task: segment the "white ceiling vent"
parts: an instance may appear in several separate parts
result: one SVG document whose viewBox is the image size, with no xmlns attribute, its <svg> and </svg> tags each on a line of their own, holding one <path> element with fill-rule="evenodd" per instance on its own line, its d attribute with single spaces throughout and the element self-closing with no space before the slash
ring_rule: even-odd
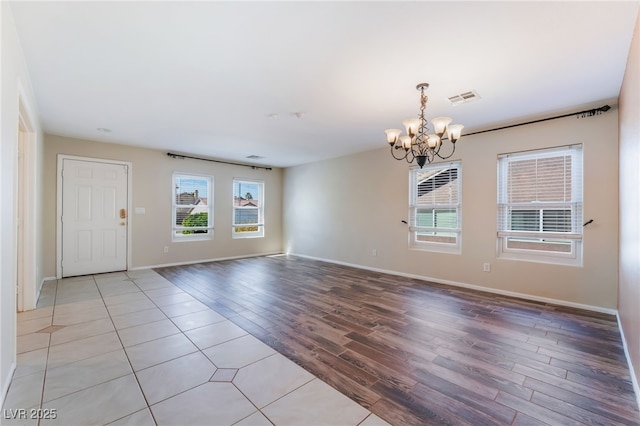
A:
<svg viewBox="0 0 640 426">
<path fill-rule="evenodd" d="M 474 101 L 480 99 L 480 96 L 474 91 L 470 91 L 455 95 L 448 98 L 449 101 L 453 106 Z"/>
<path fill-rule="evenodd" d="M 265 157 L 257 155 L 250 155 L 246 157 L 248 159 L 257 160 L 265 158 Z"/>
</svg>

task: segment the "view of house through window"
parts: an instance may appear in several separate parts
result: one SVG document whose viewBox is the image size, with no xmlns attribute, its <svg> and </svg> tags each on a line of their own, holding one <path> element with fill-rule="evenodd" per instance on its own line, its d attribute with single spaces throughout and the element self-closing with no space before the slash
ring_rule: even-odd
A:
<svg viewBox="0 0 640 426">
<path fill-rule="evenodd" d="M 431 250 L 448 252 L 459 251 L 460 227 L 460 162 L 427 165 L 421 169 L 416 168 L 410 171 L 410 186 L 411 190 L 410 211 L 410 224 L 411 246 L 415 248 L 423 248 Z"/>
<path fill-rule="evenodd" d="M 498 234 L 501 254 L 505 257 L 513 257 L 535 259 L 565 258 L 579 261 L 582 235 L 582 150 L 580 145 L 566 148 L 541 150 L 500 156 L 498 163 Z M 574 263 L 572 260 L 559 263 Z"/>
<path fill-rule="evenodd" d="M 233 238 L 258 237 L 264 237 L 264 229 L 263 212 L 264 182 L 260 181 L 240 179 L 234 179 L 233 184 L 233 222 L 232 226 Z"/>
<path fill-rule="evenodd" d="M 174 196 L 173 197 L 173 240 L 211 239 L 213 232 L 213 218 L 212 177 L 208 176 L 203 176 L 180 174 L 175 173 L 173 177 Z"/>
</svg>

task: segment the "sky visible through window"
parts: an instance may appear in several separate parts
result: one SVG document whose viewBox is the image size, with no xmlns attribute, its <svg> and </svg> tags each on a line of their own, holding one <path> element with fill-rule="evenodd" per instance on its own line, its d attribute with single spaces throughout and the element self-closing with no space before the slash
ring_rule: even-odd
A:
<svg viewBox="0 0 640 426">
<path fill-rule="evenodd" d="M 201 197 L 207 197 L 207 179 L 187 178 L 176 178 L 177 193 L 186 193 L 184 192 L 193 193 L 196 189 Z M 239 181 L 234 184 L 234 196 L 238 197 L 247 198 L 247 194 L 251 194 L 251 199 L 257 199 L 259 196 L 259 184 L 250 182 Z"/>
<path fill-rule="evenodd" d="M 177 190 L 175 191 L 178 193 L 193 193 L 196 189 L 200 197 L 205 198 L 208 196 L 207 185 L 208 184 L 207 179 L 187 178 L 177 178 L 176 181 Z"/>
<path fill-rule="evenodd" d="M 251 199 L 257 199 L 259 195 L 259 185 L 255 183 L 247 182 L 236 182 L 234 186 L 234 197 L 238 197 L 247 198 L 247 193 L 251 194 Z"/>
</svg>

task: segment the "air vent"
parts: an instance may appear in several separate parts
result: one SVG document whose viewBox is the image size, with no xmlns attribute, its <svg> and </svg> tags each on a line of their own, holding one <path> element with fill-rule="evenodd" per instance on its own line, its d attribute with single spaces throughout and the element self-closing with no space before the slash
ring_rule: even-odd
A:
<svg viewBox="0 0 640 426">
<path fill-rule="evenodd" d="M 257 155 L 250 155 L 246 157 L 248 159 L 257 160 L 265 158 L 265 157 Z"/>
<path fill-rule="evenodd" d="M 481 98 L 480 97 L 475 91 L 468 91 L 448 98 L 449 102 L 453 105 L 457 105 L 470 102 Z"/>
</svg>

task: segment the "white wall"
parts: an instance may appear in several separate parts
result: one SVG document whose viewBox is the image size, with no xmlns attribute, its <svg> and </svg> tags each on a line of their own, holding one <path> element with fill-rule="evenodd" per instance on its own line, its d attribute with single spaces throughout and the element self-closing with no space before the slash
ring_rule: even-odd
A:
<svg viewBox="0 0 640 426">
<path fill-rule="evenodd" d="M 55 276 L 56 244 L 56 171 L 58 154 L 126 161 L 133 163 L 132 196 L 133 208 L 144 207 L 145 215 L 130 212 L 130 230 L 132 234 L 132 262 L 129 269 L 233 257 L 278 253 L 282 252 L 282 169 L 267 170 L 189 159 L 174 159 L 167 156 L 165 151 L 137 148 L 129 146 L 76 139 L 45 134 L 44 172 L 46 178 L 44 190 L 46 194 L 42 208 L 46 215 L 42 238 L 46 261 L 45 270 L 47 274 Z M 214 176 L 214 239 L 204 241 L 172 242 L 171 233 L 172 209 L 172 176 L 173 172 L 206 174 Z M 265 238 L 232 239 L 232 182 L 235 177 L 265 180 Z M 169 248 L 168 254 L 162 250 L 165 246 Z"/>
<path fill-rule="evenodd" d="M 640 336 L 640 204 L 639 199 L 640 177 L 640 15 L 639 13 L 620 95 L 620 116 L 619 120 L 620 132 L 620 281 L 618 306 L 621 325 L 625 338 L 632 368 L 635 372 L 635 381 L 637 397 L 640 403 Z"/>
<path fill-rule="evenodd" d="M 2 1 L 0 6 L 1 32 L 1 102 L 0 187 L 0 351 L 0 380 L 1 400 L 3 401 L 15 367 L 16 355 L 16 243 L 17 159 L 19 102 L 22 95 L 22 103 L 28 106 L 31 112 L 35 111 L 35 103 L 22 50 L 19 42 L 9 3 Z M 35 132 L 35 145 L 32 150 L 36 158 L 40 158 L 42 139 L 36 116 L 31 116 Z M 33 293 L 41 283 L 41 259 L 34 259 L 33 264 L 37 270 L 35 282 L 26 283 Z M 41 175 L 39 167 L 32 178 L 41 183 Z M 36 213 L 36 224 L 41 223 L 41 217 Z"/>
<path fill-rule="evenodd" d="M 292 253 L 447 282 L 478 286 L 497 292 L 513 292 L 541 299 L 555 299 L 569 304 L 590 306 L 611 310 L 617 307 L 618 217 L 617 109 L 613 107 L 607 114 L 579 120 L 572 117 L 461 138 L 455 158 L 462 160 L 462 255 L 408 250 L 408 228 L 400 222 L 408 217 L 408 164 L 393 160 L 387 148 L 286 169 L 284 179 L 284 249 Z M 576 267 L 497 259 L 496 254 L 496 160 L 500 153 L 582 143 L 584 148 L 584 219 L 595 219 L 584 231 L 584 267 Z M 482 272 L 485 261 L 491 263 L 491 273 Z M 384 142 L 384 135 L 381 128 L 381 146 Z M 377 256 L 372 256 L 372 249 L 377 249 Z"/>
</svg>

